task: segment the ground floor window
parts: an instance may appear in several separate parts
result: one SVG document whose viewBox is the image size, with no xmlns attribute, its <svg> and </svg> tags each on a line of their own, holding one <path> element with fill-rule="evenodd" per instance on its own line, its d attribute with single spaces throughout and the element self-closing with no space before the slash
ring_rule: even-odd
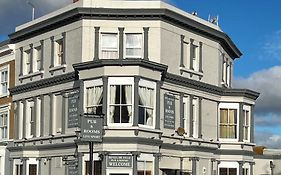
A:
<svg viewBox="0 0 281 175">
<path fill-rule="evenodd" d="M 237 168 L 220 168 L 219 171 L 219 175 L 237 175 Z"/>
<path fill-rule="evenodd" d="M 23 175 L 23 165 L 22 164 L 18 164 L 17 163 L 16 168 L 15 172 L 16 170 L 15 175 Z"/>
<path fill-rule="evenodd" d="M 138 175 L 152 175 L 153 165 L 152 161 L 138 161 Z"/>
<path fill-rule="evenodd" d="M 37 165 L 35 164 L 30 164 L 29 167 L 29 175 L 37 175 Z"/>
<path fill-rule="evenodd" d="M 94 175 L 101 175 L 102 173 L 102 169 L 101 162 L 99 159 L 98 161 L 94 161 L 93 167 L 94 171 Z M 90 173 L 90 162 L 88 161 L 86 161 L 86 168 L 85 175 L 89 175 Z"/>
</svg>

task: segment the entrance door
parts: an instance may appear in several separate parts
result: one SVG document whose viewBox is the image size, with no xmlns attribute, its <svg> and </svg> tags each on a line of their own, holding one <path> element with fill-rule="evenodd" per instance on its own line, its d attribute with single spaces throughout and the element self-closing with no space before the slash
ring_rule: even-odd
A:
<svg viewBox="0 0 281 175">
<path fill-rule="evenodd" d="M 35 164 L 30 164 L 29 167 L 29 175 L 37 175 L 37 165 Z"/>
</svg>

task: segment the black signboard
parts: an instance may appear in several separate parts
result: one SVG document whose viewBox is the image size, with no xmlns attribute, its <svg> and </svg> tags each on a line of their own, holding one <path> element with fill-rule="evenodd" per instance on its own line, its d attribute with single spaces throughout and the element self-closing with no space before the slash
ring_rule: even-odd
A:
<svg viewBox="0 0 281 175">
<path fill-rule="evenodd" d="M 175 97 L 171 95 L 165 94 L 164 97 L 164 128 L 171 129 L 175 129 Z"/>
<path fill-rule="evenodd" d="M 69 93 L 68 98 L 68 128 L 72 128 L 80 126 L 79 125 L 79 96 L 80 92 L 79 90 L 75 90 L 75 91 Z"/>
<path fill-rule="evenodd" d="M 110 155 L 108 156 L 107 157 L 107 167 L 114 168 L 123 167 L 121 168 L 127 167 L 125 168 L 132 167 L 132 156 L 130 155 Z"/>
<path fill-rule="evenodd" d="M 81 120 L 81 139 L 82 141 L 97 142 L 102 142 L 102 138 L 103 124 L 103 118 L 96 116 L 98 117 L 92 117 L 94 116 L 88 117 L 90 116 L 83 116 Z"/>
<path fill-rule="evenodd" d="M 68 160 L 68 175 L 78 175 L 79 174 L 78 169 L 78 160 L 76 159 L 72 160 Z"/>
</svg>

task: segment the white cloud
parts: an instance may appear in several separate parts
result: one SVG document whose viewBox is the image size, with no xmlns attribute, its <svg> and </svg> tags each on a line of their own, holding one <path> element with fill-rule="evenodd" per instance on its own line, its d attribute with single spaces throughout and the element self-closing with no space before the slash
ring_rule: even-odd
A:
<svg viewBox="0 0 281 175">
<path fill-rule="evenodd" d="M 261 59 L 265 59 L 267 60 L 272 59 L 281 61 L 281 30 L 275 32 L 274 33 L 267 37 L 265 42 L 262 47 L 262 50 L 263 54 L 261 55 Z"/>
<path fill-rule="evenodd" d="M 279 148 L 280 150 L 281 146 L 281 136 L 279 135 L 274 134 L 270 133 L 267 133 L 257 132 L 255 137 L 256 143 L 259 146 L 264 146 L 268 148 Z"/>
</svg>

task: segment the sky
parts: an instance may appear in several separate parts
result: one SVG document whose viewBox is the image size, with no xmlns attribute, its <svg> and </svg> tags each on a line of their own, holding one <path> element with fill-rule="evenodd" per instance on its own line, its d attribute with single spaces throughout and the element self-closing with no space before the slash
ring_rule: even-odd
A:
<svg viewBox="0 0 281 175">
<path fill-rule="evenodd" d="M 281 1 L 277 0 L 258 1 L 254 0 L 199 0 L 165 0 L 169 3 L 188 12 L 197 11 L 199 17 L 207 20 L 209 15 L 214 16 L 219 16 L 219 25 L 222 30 L 227 33 L 242 52 L 243 56 L 235 61 L 234 70 L 234 86 L 238 88 L 248 88 L 260 92 L 261 94 L 255 106 L 255 135 L 257 145 L 263 145 L 269 148 L 281 148 L 281 94 L 278 93 L 281 88 L 281 30 L 280 13 Z M 0 41 L 7 39 L 7 35 L 14 32 L 15 26 L 22 24 L 30 20 L 32 15 L 32 8 L 26 2 L 26 0 L 0 0 Z M 29 0 L 36 6 L 35 14 L 35 18 L 52 11 L 72 2 L 72 0 Z"/>
</svg>

